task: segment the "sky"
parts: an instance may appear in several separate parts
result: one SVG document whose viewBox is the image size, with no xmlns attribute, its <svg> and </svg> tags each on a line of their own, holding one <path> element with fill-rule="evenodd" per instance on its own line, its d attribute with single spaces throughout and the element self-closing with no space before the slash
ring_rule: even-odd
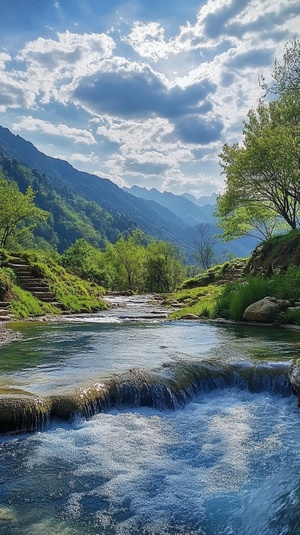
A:
<svg viewBox="0 0 300 535">
<path fill-rule="evenodd" d="M 281 60 L 286 43 L 299 36 L 300 20 L 300 0 L 0 0 L 0 124 L 29 141 L 47 155 L 67 160 L 76 168 L 111 180 L 121 187 L 136 185 L 180 194 L 187 192 L 197 197 L 221 192 L 225 183 L 218 160 L 223 144 L 241 142 L 243 124 L 249 110 L 255 108 L 263 93 L 258 81 L 261 74 L 270 80 L 275 58 Z"/>
</svg>

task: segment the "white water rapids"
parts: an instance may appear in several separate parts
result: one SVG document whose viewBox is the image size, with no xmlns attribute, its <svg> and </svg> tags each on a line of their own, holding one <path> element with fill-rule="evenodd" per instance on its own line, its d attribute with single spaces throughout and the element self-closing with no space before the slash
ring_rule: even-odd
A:
<svg viewBox="0 0 300 535">
<path fill-rule="evenodd" d="M 3 436 L 0 443 L 0 535 L 176 535 L 297 535 L 300 531 L 300 417 L 296 398 L 286 389 L 288 368 L 299 347 L 298 334 L 272 330 L 235 327 L 221 327 L 193 322 L 138 323 L 98 321 L 95 315 L 61 323 L 23 326 L 24 340 L 3 348 L 0 356 L 2 385 L 31 389 L 36 394 L 88 383 L 95 378 L 117 375 L 133 367 L 147 371 L 155 368 L 163 375 L 169 372 L 169 365 L 198 366 L 206 360 L 254 369 L 250 383 L 236 380 L 236 367 L 228 382 L 195 389 L 187 404 L 175 410 L 133 406 L 112 407 L 88 420 L 80 419 L 69 423 L 53 422 L 45 431 L 26 435 Z"/>
</svg>

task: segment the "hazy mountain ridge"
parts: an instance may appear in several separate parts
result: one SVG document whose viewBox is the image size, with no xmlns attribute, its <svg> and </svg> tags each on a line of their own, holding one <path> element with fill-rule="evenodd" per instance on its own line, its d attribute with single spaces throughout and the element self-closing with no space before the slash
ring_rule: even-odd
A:
<svg viewBox="0 0 300 535">
<path fill-rule="evenodd" d="M 191 200 L 183 195 L 178 195 L 165 191 L 162 193 L 155 188 L 149 190 L 135 185 L 130 188 L 123 188 L 123 190 L 139 198 L 143 198 L 147 200 L 154 201 L 167 208 L 178 216 L 189 226 L 196 226 L 202 223 L 208 223 L 215 224 L 216 222 L 213 214 L 215 206 L 212 204 L 205 203 L 200 206 L 191 201 Z M 204 200 L 209 199 L 209 197 L 205 197 Z M 201 203 L 201 198 L 197 200 Z"/>
<path fill-rule="evenodd" d="M 195 204 L 201 207 L 206 205 L 209 204 L 215 205 L 217 200 L 218 195 L 215 193 L 213 193 L 209 196 L 202 196 L 198 198 L 193 195 L 189 193 L 183 193 L 182 196 L 186 198 Z"/>
</svg>

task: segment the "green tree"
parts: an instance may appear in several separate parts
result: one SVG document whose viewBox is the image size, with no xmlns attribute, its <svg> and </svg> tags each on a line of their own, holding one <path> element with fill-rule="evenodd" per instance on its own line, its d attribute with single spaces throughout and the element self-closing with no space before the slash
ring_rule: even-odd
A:
<svg viewBox="0 0 300 535">
<path fill-rule="evenodd" d="M 223 241 L 228 241 L 237 239 L 243 236 L 248 236 L 253 237 L 262 241 L 269 239 L 280 231 L 287 230 L 287 225 L 283 222 L 279 220 L 274 211 L 264 206 L 250 204 L 229 209 L 227 204 L 228 198 L 224 195 L 217 200 L 219 224 L 224 233 L 220 236 Z"/>
<path fill-rule="evenodd" d="M 113 289 L 118 290 L 131 290 L 135 292 L 140 292 L 144 291 L 145 275 L 145 249 L 141 243 L 144 237 L 143 233 L 139 230 L 136 230 L 129 236 L 122 235 L 115 244 L 108 244 L 106 248 L 106 261 L 110 264 L 113 273 L 112 278 Z"/>
<path fill-rule="evenodd" d="M 248 233 L 251 228 L 259 231 L 263 234 L 273 232 L 278 222 L 284 221 L 288 227 L 295 229 L 299 224 L 300 192 L 300 84 L 300 40 L 294 40 L 292 44 L 287 46 L 282 64 L 275 60 L 274 70 L 272 74 L 274 82 L 270 87 L 262 80 L 265 90 L 276 94 L 277 99 L 268 103 L 260 101 L 256 110 L 249 110 L 248 119 L 244 124 L 242 144 L 224 145 L 221 155 L 221 166 L 226 177 L 224 194 L 219 197 L 218 210 L 220 225 L 224 230 L 225 236 L 231 239 L 234 224 L 237 223 L 235 237 L 242 235 L 247 227 Z"/>
<path fill-rule="evenodd" d="M 245 124 L 243 145 L 224 145 L 221 156 L 223 171 L 226 176 L 226 189 L 224 194 L 228 200 L 222 204 L 227 207 L 227 213 L 221 214 L 228 217 L 237 208 L 251 206 L 251 210 L 265 208 L 268 212 L 271 210 L 283 219 L 293 229 L 297 228 L 300 200 L 300 169 L 299 165 L 300 157 L 300 127 L 287 120 L 287 103 L 284 98 L 268 105 L 260 103 L 256 111 L 251 110 L 248 115 L 249 121 Z"/>
<path fill-rule="evenodd" d="M 186 274 L 185 268 L 182 255 L 179 248 L 167 242 L 159 241 L 151 241 L 146 248 L 146 268 L 147 272 L 146 279 L 146 290 L 152 292 L 169 292 L 174 290 L 183 280 Z"/>
<path fill-rule="evenodd" d="M 62 254 L 61 259 L 62 265 L 70 272 L 84 279 L 101 285 L 109 289 L 111 282 L 111 278 L 108 267 L 106 264 L 104 253 L 89 243 L 85 239 L 81 238 L 74 242 L 74 244 L 67 248 L 65 252 Z"/>
<path fill-rule="evenodd" d="M 17 243 L 21 243 L 25 236 L 31 233 L 39 221 L 45 221 L 48 216 L 47 212 L 35 206 L 34 202 L 35 196 L 33 189 L 29 186 L 24 194 L 19 189 L 16 183 L 0 176 L 0 247 L 6 247 Z"/>
</svg>

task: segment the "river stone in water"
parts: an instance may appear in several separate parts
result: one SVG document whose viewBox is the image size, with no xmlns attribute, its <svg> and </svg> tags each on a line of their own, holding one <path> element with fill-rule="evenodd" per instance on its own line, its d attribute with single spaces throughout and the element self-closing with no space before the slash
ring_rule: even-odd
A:
<svg viewBox="0 0 300 535">
<path fill-rule="evenodd" d="M 285 309 L 290 305 L 289 301 L 283 300 L 278 300 L 272 297 L 266 297 L 248 306 L 244 312 L 243 319 L 247 321 L 260 322 L 264 323 L 273 321 L 276 315 L 279 311 Z"/>
</svg>

